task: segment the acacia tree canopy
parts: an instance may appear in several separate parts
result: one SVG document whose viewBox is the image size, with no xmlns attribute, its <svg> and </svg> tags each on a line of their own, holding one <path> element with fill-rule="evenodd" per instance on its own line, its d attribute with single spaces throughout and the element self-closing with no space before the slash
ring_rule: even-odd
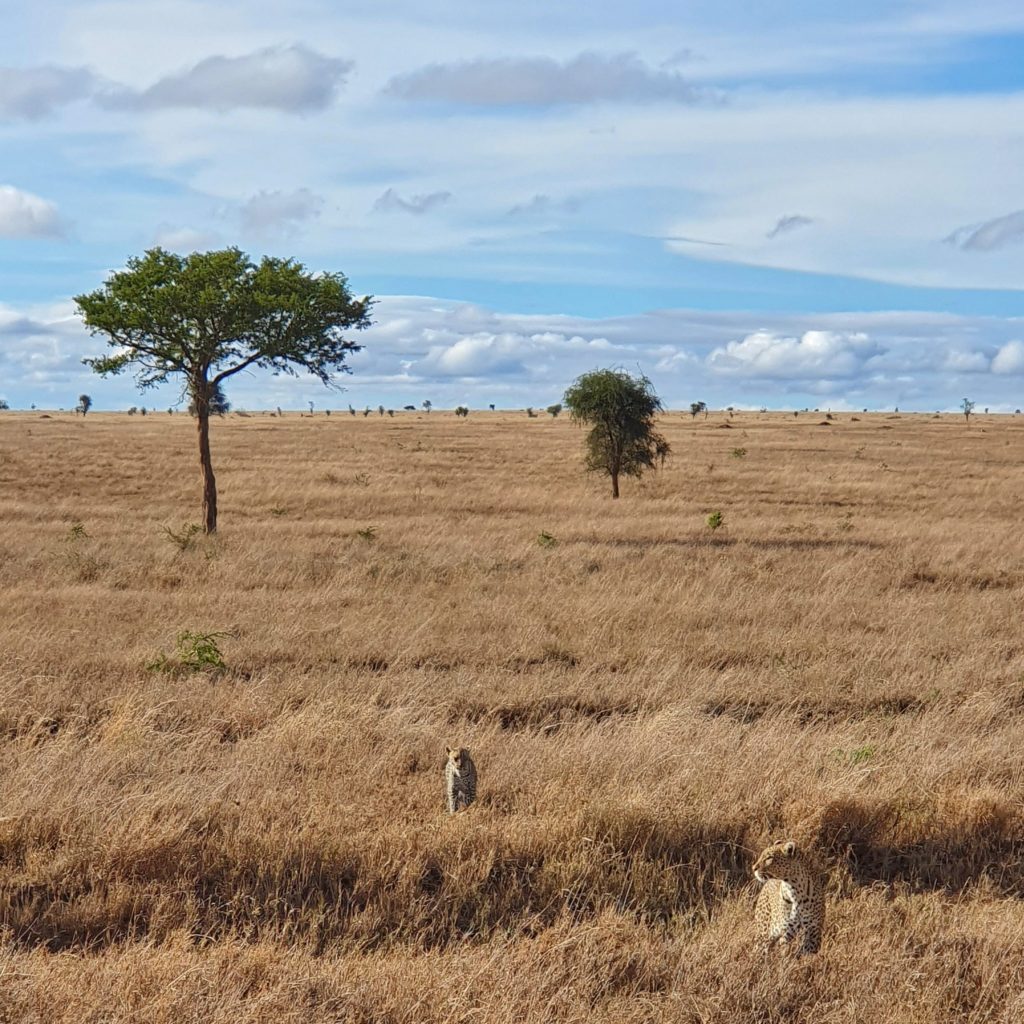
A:
<svg viewBox="0 0 1024 1024">
<path fill-rule="evenodd" d="M 237 247 L 181 256 L 156 247 L 128 260 L 126 269 L 113 273 L 101 288 L 74 299 L 90 333 L 105 336 L 112 352 L 83 361 L 100 375 L 118 374 L 132 368 L 138 387 L 146 389 L 179 377 L 196 410 L 203 481 L 204 522 L 207 533 L 216 530 L 216 487 L 209 455 L 208 429 L 211 398 L 223 380 L 252 366 L 295 376 L 304 370 L 330 386 L 339 372 L 347 372 L 346 357 L 361 347 L 343 335 L 345 330 L 369 327 L 371 297 L 354 298 L 342 273 L 309 273 L 298 261 L 264 256 L 257 265 Z"/>
<path fill-rule="evenodd" d="M 611 477 L 613 498 L 619 498 L 619 476 L 626 475 L 639 478 L 645 469 L 655 468 L 657 461 L 663 462 L 670 452 L 670 446 L 664 437 L 655 430 L 654 416 L 664 408 L 646 375 L 635 378 L 622 370 L 605 369 L 593 371 L 579 377 L 565 393 L 564 401 L 573 422 L 591 427 L 585 441 L 587 451 L 586 462 L 588 470 L 605 472 Z"/>
</svg>

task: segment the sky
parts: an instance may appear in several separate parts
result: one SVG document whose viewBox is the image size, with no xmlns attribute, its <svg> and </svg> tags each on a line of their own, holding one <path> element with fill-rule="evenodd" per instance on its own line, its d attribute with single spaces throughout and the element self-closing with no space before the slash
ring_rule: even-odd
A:
<svg viewBox="0 0 1024 1024">
<path fill-rule="evenodd" d="M 0 49 L 0 394 L 12 407 L 71 408 L 85 391 L 99 410 L 177 404 L 177 388 L 139 395 L 128 376 L 98 379 L 80 361 L 106 348 L 77 318 L 72 296 L 97 288 L 131 256 L 157 245 L 184 253 L 231 245 L 346 274 L 354 293 L 375 295 L 374 317 L 338 393 L 310 378 L 234 377 L 226 390 L 237 408 L 420 405 L 518 408 L 555 403 L 577 374 L 608 365 L 646 374 L 671 408 L 701 400 L 713 407 L 954 410 L 965 397 L 1002 412 L 1024 405 L 1024 8 L 1017 0 L 864 0 L 856 5 L 825 0 L 634 0 L 629 5 L 540 0 L 292 0 L 36 0 L 5 12 Z"/>
</svg>

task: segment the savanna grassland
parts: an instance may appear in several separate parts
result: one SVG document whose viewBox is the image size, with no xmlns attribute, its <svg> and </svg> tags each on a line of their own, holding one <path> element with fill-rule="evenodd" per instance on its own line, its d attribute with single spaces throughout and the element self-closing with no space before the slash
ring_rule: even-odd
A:
<svg viewBox="0 0 1024 1024">
<path fill-rule="evenodd" d="M 609 500 L 607 482 L 581 472 L 581 433 L 565 420 L 473 412 L 465 423 L 437 412 L 388 418 L 231 416 L 212 425 L 222 532 L 209 541 L 182 528 L 200 513 L 194 426 L 186 416 L 0 414 L 0 1020 L 16 1022 L 559 1022 L 1016 1022 L 1024 1018 L 1024 419 L 862 415 L 756 415 L 662 418 L 674 452 L 665 469 Z M 829 875 L 828 922 L 819 956 L 764 961 L 754 943 L 750 866 L 760 847 L 781 836 L 815 847 Z M 441 768 L 446 742 L 468 745 L 481 772 L 478 803 L 453 818 L 444 813 Z M 226 667 L 188 668 L 176 639 L 182 631 L 214 634 Z M 711 532 L 705 518 L 717 509 L 725 525 Z"/>
</svg>

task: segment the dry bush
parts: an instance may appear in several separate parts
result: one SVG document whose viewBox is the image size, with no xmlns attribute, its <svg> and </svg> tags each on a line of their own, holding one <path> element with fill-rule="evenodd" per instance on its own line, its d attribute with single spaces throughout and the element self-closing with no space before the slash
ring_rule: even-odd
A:
<svg viewBox="0 0 1024 1024">
<path fill-rule="evenodd" d="M 461 422 L 437 412 L 424 416 L 225 420 L 214 431 L 223 532 L 189 545 L 168 544 L 165 524 L 187 521 L 198 501 L 190 424 L 181 418 L 6 419 L 0 443 L 0 915 L 5 957 L 0 1020 L 471 1022 L 1018 1021 L 1024 1011 L 1024 744 L 1024 646 L 1017 627 L 1024 588 L 1016 494 L 1024 431 L 1014 420 L 981 417 L 968 433 L 953 417 L 838 418 L 828 430 L 780 416 L 745 414 L 727 431 L 674 414 L 661 424 L 676 457 L 615 504 L 581 471 L 580 434 L 563 420 L 492 416 Z M 765 962 L 753 945 L 751 860 L 762 845 L 784 835 L 815 846 L 829 872 L 829 921 L 819 957 Z M 482 774 L 478 803 L 453 819 L 444 813 L 441 766 L 446 742 L 468 745 Z M 185 631 L 222 636 L 223 669 L 147 669 Z M 710 509 L 722 509 L 726 526 L 712 534 L 703 524 Z"/>
</svg>

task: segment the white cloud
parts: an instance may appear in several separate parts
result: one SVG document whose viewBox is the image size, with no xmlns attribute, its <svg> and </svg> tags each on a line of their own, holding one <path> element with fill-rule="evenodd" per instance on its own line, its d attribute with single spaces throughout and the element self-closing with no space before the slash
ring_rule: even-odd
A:
<svg viewBox="0 0 1024 1024">
<path fill-rule="evenodd" d="M 286 236 L 294 233 L 300 224 L 318 217 L 324 204 L 323 198 L 304 188 L 288 193 L 281 191 L 261 192 L 251 197 L 240 209 L 241 227 L 247 233 L 260 236 Z"/>
<path fill-rule="evenodd" d="M 213 232 L 185 227 L 178 228 L 165 225 L 158 228 L 154 240 L 154 244 L 178 253 L 187 253 L 203 251 L 218 247 L 221 243 L 220 236 Z"/>
<path fill-rule="evenodd" d="M 809 330 L 799 337 L 786 336 L 767 330 L 759 330 L 738 341 L 732 341 L 708 354 L 707 364 L 713 371 L 759 378 L 786 379 L 814 378 L 821 379 L 853 377 L 862 370 L 866 361 L 881 351 L 880 346 L 863 333 L 843 333 L 824 330 Z"/>
<path fill-rule="evenodd" d="M 578 199 L 571 197 L 565 199 L 557 200 L 546 194 L 537 193 L 527 202 L 518 203 L 508 210 L 508 215 L 515 217 L 541 217 L 565 213 L 577 213 L 581 204 Z"/>
<path fill-rule="evenodd" d="M 64 232 L 64 226 L 54 203 L 38 196 L 10 185 L 0 185 L 0 238 L 27 238 L 60 237 Z"/>
<path fill-rule="evenodd" d="M 607 54 L 586 52 L 563 62 L 547 57 L 489 58 L 448 64 L 433 64 L 393 78 L 384 91 L 389 95 L 405 99 L 472 105 L 480 107 L 571 105 L 604 102 L 631 102 L 664 101 L 694 103 L 710 95 L 676 72 L 651 68 L 634 53 Z"/>
<path fill-rule="evenodd" d="M 88 69 L 53 66 L 40 66 L 26 68 L 0 67 L 0 118 L 15 118 L 36 119 L 41 118 L 70 103 L 89 98 L 97 87 L 97 78 Z"/>
<path fill-rule="evenodd" d="M 198 108 L 222 111 L 244 108 L 261 108 L 290 113 L 303 113 L 325 109 L 331 104 L 353 65 L 351 61 L 327 57 L 301 45 L 285 47 L 270 47 L 241 57 L 211 56 L 180 73 L 166 76 L 142 91 L 120 87 L 100 96 L 102 105 L 117 109 L 154 110 L 172 108 Z"/>
<path fill-rule="evenodd" d="M 1003 375 L 1019 375 L 1024 374 L 1024 342 L 1017 340 L 1011 340 L 1001 346 L 993 358 L 991 364 L 991 370 L 994 374 Z"/>
<path fill-rule="evenodd" d="M 402 197 L 394 188 L 390 187 L 374 201 L 374 211 L 398 211 L 421 215 L 441 205 L 448 203 L 453 197 L 450 191 L 437 191 L 425 194 L 415 195 L 407 199 Z"/>
</svg>

